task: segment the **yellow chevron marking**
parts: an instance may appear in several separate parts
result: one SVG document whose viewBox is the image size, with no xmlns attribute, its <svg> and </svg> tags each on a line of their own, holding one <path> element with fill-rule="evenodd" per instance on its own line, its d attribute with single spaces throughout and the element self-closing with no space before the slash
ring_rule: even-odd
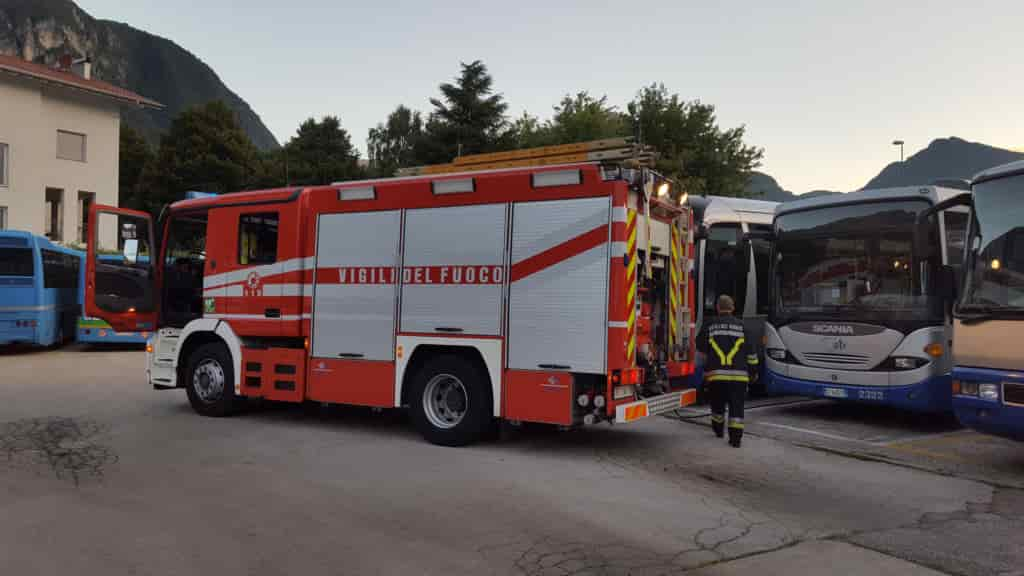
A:
<svg viewBox="0 0 1024 576">
<path fill-rule="evenodd" d="M 731 367 L 734 358 L 745 341 L 745 338 L 738 338 L 736 342 L 735 342 L 726 359 L 726 365 Z"/>
<path fill-rule="evenodd" d="M 723 366 L 728 366 L 725 353 L 721 349 L 718 345 L 714 338 L 708 338 L 709 342 L 714 352 L 715 352 Z"/>
</svg>

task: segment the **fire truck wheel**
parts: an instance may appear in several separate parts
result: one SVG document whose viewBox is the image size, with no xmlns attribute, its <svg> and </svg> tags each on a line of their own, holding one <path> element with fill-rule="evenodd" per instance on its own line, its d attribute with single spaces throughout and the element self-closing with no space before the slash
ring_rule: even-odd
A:
<svg viewBox="0 0 1024 576">
<path fill-rule="evenodd" d="M 420 433 L 431 443 L 447 446 L 462 446 L 474 443 L 484 435 L 492 423 L 491 394 L 487 378 L 476 365 L 459 356 L 447 354 L 428 361 L 414 377 L 413 392 L 410 401 L 412 419 Z"/>
<path fill-rule="evenodd" d="M 192 408 L 198 413 L 205 416 L 220 417 L 230 415 L 236 410 L 237 398 L 234 393 L 234 382 L 233 367 L 229 351 L 223 343 L 209 343 L 201 346 L 192 353 L 187 364 L 186 383 L 187 394 Z"/>
</svg>

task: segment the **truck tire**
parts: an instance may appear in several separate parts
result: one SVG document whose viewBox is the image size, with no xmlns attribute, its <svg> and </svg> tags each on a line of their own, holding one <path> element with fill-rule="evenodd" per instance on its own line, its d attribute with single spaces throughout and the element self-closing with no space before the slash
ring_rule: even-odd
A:
<svg viewBox="0 0 1024 576">
<path fill-rule="evenodd" d="M 223 343 L 211 342 L 198 347 L 189 357 L 185 375 L 185 385 L 191 406 L 199 414 L 212 417 L 222 417 L 231 415 L 236 411 L 241 400 L 235 395 L 233 367 L 229 350 Z"/>
<path fill-rule="evenodd" d="M 411 414 L 414 424 L 424 438 L 434 444 L 446 446 L 464 446 L 474 443 L 487 433 L 493 423 L 492 410 L 492 396 L 488 378 L 476 364 L 456 355 L 444 355 L 427 361 L 414 377 L 410 400 Z"/>
</svg>

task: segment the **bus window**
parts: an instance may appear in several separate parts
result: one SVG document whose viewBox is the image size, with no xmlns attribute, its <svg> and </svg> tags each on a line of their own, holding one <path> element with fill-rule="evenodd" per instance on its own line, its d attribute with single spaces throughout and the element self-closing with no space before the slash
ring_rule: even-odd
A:
<svg viewBox="0 0 1024 576">
<path fill-rule="evenodd" d="M 746 259 L 741 242 L 741 229 L 739 224 L 716 224 L 711 227 L 706 240 L 703 272 L 705 316 L 714 316 L 717 297 L 722 294 L 728 294 L 734 299 L 736 311 L 743 311 L 746 293 Z"/>
<path fill-rule="evenodd" d="M 41 252 L 43 264 L 44 288 L 77 289 L 79 272 L 79 259 L 72 255 L 52 250 L 43 249 Z"/>
<path fill-rule="evenodd" d="M 14 247 L 0 246 L 0 277 L 7 276 L 32 277 L 34 274 L 34 265 L 33 252 L 31 248 Z"/>
<path fill-rule="evenodd" d="M 947 264 L 959 271 L 963 265 L 966 236 L 966 231 L 968 220 L 968 214 L 965 212 L 958 212 L 946 211 L 944 214 L 944 220 L 947 250 Z"/>
</svg>

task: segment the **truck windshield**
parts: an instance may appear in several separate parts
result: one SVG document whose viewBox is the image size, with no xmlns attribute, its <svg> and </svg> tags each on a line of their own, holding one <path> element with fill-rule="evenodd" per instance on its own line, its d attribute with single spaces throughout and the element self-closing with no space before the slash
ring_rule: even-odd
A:
<svg viewBox="0 0 1024 576">
<path fill-rule="evenodd" d="M 1021 201 L 1024 196 L 1024 175 L 982 183 L 974 188 L 974 219 L 968 244 L 972 253 L 968 260 L 968 271 L 965 289 L 960 308 L 961 312 L 1024 313 L 1024 205 Z"/>
<path fill-rule="evenodd" d="M 32 248 L 24 248 L 0 247 L 0 276 L 10 276 L 31 277 L 34 273 L 34 261 Z"/>
<path fill-rule="evenodd" d="M 780 215 L 776 220 L 777 239 L 775 276 L 777 317 L 833 317 L 879 322 L 931 319 L 934 310 L 918 275 L 914 273 L 913 233 L 916 214 L 929 206 L 926 201 L 892 201 L 827 207 Z"/>
</svg>

